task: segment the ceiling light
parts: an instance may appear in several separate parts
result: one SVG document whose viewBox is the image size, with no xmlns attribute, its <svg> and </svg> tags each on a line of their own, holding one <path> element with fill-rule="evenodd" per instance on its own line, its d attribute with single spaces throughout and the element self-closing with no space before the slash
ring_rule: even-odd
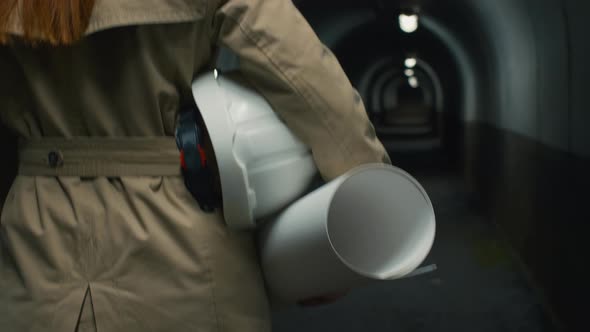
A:
<svg viewBox="0 0 590 332">
<path fill-rule="evenodd" d="M 404 62 L 406 67 L 409 68 L 413 68 L 415 67 L 417 63 L 417 59 L 413 57 L 408 57 Z"/>
<path fill-rule="evenodd" d="M 417 30 L 418 26 L 418 15 L 414 14 L 409 15 L 405 14 L 400 14 L 399 19 L 399 23 L 401 30 L 407 33 L 411 33 Z"/>
</svg>

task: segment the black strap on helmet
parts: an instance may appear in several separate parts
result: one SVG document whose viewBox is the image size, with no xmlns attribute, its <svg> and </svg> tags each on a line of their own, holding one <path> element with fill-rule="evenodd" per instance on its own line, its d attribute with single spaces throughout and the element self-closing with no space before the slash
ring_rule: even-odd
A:
<svg viewBox="0 0 590 332">
<path fill-rule="evenodd" d="M 202 145 L 203 141 L 203 126 L 199 123 L 198 118 L 197 110 L 190 108 L 180 113 L 177 123 L 175 134 L 177 146 L 180 151 L 180 161 L 185 184 L 189 191 L 196 200 L 203 211 L 210 212 L 219 207 L 220 199 L 215 193 L 213 175 L 208 163 L 207 157 Z"/>
</svg>

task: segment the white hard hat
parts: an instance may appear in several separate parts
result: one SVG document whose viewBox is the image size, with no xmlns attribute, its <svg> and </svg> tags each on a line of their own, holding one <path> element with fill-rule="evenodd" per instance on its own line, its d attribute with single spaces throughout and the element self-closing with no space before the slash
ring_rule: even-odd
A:
<svg viewBox="0 0 590 332">
<path fill-rule="evenodd" d="M 287 128 L 264 98 L 252 89 L 232 79 L 208 73 L 197 78 L 192 85 L 193 95 L 209 134 L 217 162 L 221 185 L 224 217 L 228 227 L 236 229 L 249 229 L 256 227 L 256 221 L 277 212 L 304 194 L 309 187 L 317 171 L 309 149 Z"/>
</svg>

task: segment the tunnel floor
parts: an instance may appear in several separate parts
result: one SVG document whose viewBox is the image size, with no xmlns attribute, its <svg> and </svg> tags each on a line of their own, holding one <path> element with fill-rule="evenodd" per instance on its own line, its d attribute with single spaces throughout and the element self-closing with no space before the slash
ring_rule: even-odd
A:
<svg viewBox="0 0 590 332">
<path fill-rule="evenodd" d="M 419 180 L 427 191 L 434 205 L 437 221 L 437 236 L 431 252 L 424 264 L 436 264 L 438 268 L 435 272 L 407 279 L 377 283 L 352 292 L 338 302 L 318 307 L 305 308 L 295 307 L 273 312 L 273 331 L 283 332 L 344 331 L 403 331 L 470 331 L 488 332 L 511 331 L 555 331 L 550 314 L 543 302 L 542 297 L 528 277 L 525 268 L 493 223 L 486 219 L 473 203 L 463 183 L 461 175 L 452 171 L 416 171 L 401 165 Z"/>
</svg>

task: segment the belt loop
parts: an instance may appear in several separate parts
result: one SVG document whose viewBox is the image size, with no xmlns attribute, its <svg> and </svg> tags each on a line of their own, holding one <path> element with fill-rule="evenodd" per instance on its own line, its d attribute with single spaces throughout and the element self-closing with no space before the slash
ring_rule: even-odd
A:
<svg viewBox="0 0 590 332">
<path fill-rule="evenodd" d="M 47 158 L 49 167 L 53 168 L 57 168 L 63 166 L 63 154 L 59 151 L 55 151 L 55 150 L 49 152 Z"/>
</svg>

